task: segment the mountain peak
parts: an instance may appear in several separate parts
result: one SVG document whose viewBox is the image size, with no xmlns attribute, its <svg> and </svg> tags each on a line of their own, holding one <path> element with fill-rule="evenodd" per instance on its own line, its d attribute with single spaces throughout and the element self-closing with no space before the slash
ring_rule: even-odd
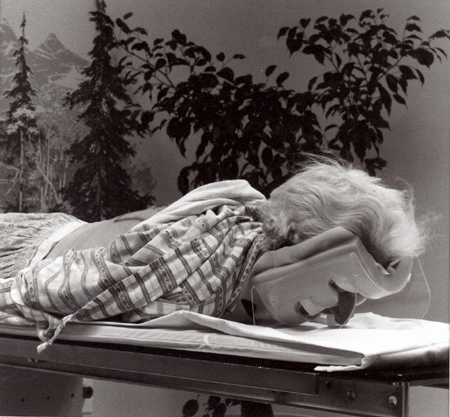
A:
<svg viewBox="0 0 450 417">
<path fill-rule="evenodd" d="M 47 37 L 45 41 L 40 45 L 38 49 L 41 49 L 48 53 L 53 53 L 61 51 L 66 49 L 63 44 L 62 44 L 54 33 L 50 33 Z"/>
<path fill-rule="evenodd" d="M 54 41 L 59 42 L 59 40 L 55 34 L 54 33 L 50 33 L 47 37 L 46 41 Z"/>
<path fill-rule="evenodd" d="M 43 63 L 42 59 L 47 62 L 51 61 L 66 65 L 75 65 L 81 67 L 85 66 L 88 63 L 84 59 L 68 50 L 59 40 L 54 33 L 50 33 L 45 40 L 34 52 L 34 57 L 30 58 L 30 62 L 39 66 Z"/>
<path fill-rule="evenodd" d="M 30 67 L 32 71 L 31 78 L 35 88 L 38 89 L 47 84 L 54 84 L 74 90 L 82 78 L 82 69 L 89 63 L 85 59 L 67 49 L 59 40 L 54 33 L 50 33 L 37 49 L 33 50 L 26 50 L 27 63 Z M 0 114 L 6 107 L 6 100 L 1 97 L 1 91 L 5 91 L 11 88 L 13 76 L 17 71 L 13 52 L 18 48 L 18 39 L 10 24 L 4 19 L 0 19 Z"/>
<path fill-rule="evenodd" d="M 4 17 L 0 21 L 0 41 L 3 42 L 16 42 L 17 38 L 13 30 L 8 22 Z"/>
</svg>

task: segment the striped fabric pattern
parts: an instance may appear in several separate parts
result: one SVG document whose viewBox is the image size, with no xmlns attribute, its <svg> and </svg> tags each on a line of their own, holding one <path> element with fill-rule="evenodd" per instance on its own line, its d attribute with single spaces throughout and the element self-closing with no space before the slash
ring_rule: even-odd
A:
<svg viewBox="0 0 450 417">
<path fill-rule="evenodd" d="M 15 324 L 37 322 L 42 329 L 40 337 L 51 342 L 68 321 L 87 321 L 113 319 L 129 322 L 143 321 L 179 310 L 187 310 L 214 316 L 221 316 L 237 299 L 260 251 L 260 243 L 263 237 L 261 224 L 258 220 L 256 211 L 243 205 L 230 207 L 225 205 L 215 210 L 209 210 L 202 214 L 189 216 L 176 221 L 151 227 L 144 222 L 140 227 L 118 237 L 106 247 L 76 251 L 68 249 L 62 257 L 42 260 L 32 267 L 22 270 L 13 281 L 4 280 L 1 285 L 8 286 L 3 293 L 0 287 L 0 305 L 3 311 L 0 321 Z"/>
</svg>

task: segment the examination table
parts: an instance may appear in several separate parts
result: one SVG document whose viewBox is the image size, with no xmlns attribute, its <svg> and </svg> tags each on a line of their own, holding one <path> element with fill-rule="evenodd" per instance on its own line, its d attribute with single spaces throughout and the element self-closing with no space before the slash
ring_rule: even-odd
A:
<svg viewBox="0 0 450 417">
<path fill-rule="evenodd" d="M 83 399 L 96 394 L 82 384 L 83 378 L 96 378 L 208 394 L 249 401 L 270 403 L 356 416 L 408 416 L 409 387 L 420 385 L 448 389 L 449 326 L 445 323 L 407 318 L 423 316 L 429 300 L 421 296 L 427 287 L 425 280 L 411 279 L 401 293 L 382 298 L 374 308 L 369 301 L 362 304 L 349 321 L 340 325 L 321 318 L 295 326 L 262 323 L 250 324 L 184 311 L 180 311 L 141 323 L 123 323 L 111 321 L 82 323 L 70 322 L 62 330 L 55 341 L 38 354 L 37 348 L 41 343 L 33 326 L 0 325 L 0 415 L 81 415 Z M 375 266 L 370 270 L 371 259 L 366 259 L 347 239 L 344 254 L 341 245 L 332 248 L 332 255 L 317 254 L 319 262 L 312 262 L 313 257 L 303 258 L 293 267 L 282 262 L 276 274 L 285 280 L 328 275 L 336 282 L 361 270 L 355 286 L 365 282 L 382 290 L 390 285 L 385 276 L 379 275 Z M 338 266 L 353 263 L 354 270 L 339 272 Z M 403 316 L 374 314 L 394 312 L 399 305 Z"/>
<path fill-rule="evenodd" d="M 40 342 L 34 335 L 35 330 L 8 326 L 1 326 L 0 360 L 2 372 L 2 394 L 0 408 L 3 415 L 70 415 L 78 404 L 80 411 L 83 398 L 91 396 L 90 388 L 81 386 L 81 377 L 96 378 L 211 394 L 229 398 L 271 403 L 359 416 L 408 416 L 409 387 L 421 385 L 448 389 L 448 326 L 443 323 L 404 319 L 387 319 L 370 313 L 358 315 L 344 328 L 328 328 L 317 323 L 305 325 L 302 330 L 281 327 L 275 328 L 262 328 L 184 312 L 180 312 L 154 321 L 153 325 L 118 325 L 107 323 L 67 325 L 56 342 L 38 355 L 36 348 Z M 16 384 L 11 384 L 13 368 L 26 372 Z M 34 388 L 27 397 L 26 382 L 31 382 Z M 42 389 L 39 395 L 35 392 L 39 385 Z"/>
</svg>

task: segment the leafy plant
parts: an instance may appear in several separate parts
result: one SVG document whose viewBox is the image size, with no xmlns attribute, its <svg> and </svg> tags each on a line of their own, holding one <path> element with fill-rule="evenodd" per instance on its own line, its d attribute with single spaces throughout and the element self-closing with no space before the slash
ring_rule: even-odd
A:
<svg viewBox="0 0 450 417">
<path fill-rule="evenodd" d="M 307 91 L 297 92 L 283 87 L 289 76 L 287 72 L 275 73 L 277 66 L 272 64 L 265 69 L 265 82 L 255 82 L 251 74 L 237 76 L 231 67 L 232 61 L 246 58 L 239 53 L 228 58 L 221 52 L 214 56 L 204 47 L 187 40 L 185 35 L 174 29 L 168 42 L 159 37 L 150 44 L 143 39 L 147 33 L 142 27 L 130 28 L 126 21 L 133 15 L 129 13 L 115 22 L 125 36 L 117 44 L 127 52 L 121 63 L 125 69 L 127 82 L 137 86 L 136 91 L 148 97 L 151 107 L 141 113 L 143 129 L 150 127 L 151 131 L 164 130 L 176 143 L 182 155 L 186 155 L 187 141 L 196 140 L 195 162 L 180 170 L 178 188 L 184 193 L 193 187 L 213 181 L 234 178 L 246 178 L 251 185 L 267 194 L 286 179 L 290 170 L 302 161 L 302 153 L 321 153 L 331 150 L 349 161 L 357 157 L 371 174 L 384 167 L 387 162 L 379 155 L 385 129 L 389 128 L 388 118 L 394 103 L 405 105 L 407 89 L 411 81 L 424 82 L 425 78 L 421 71 L 409 63 L 430 67 L 437 58 L 448 57 L 443 49 L 431 45 L 436 38 L 450 38 L 449 31 L 442 29 L 424 40 L 419 25 L 420 19 L 415 16 L 408 19 L 401 38 L 386 23 L 388 17 L 381 9 L 364 11 L 359 18 L 344 14 L 337 19 L 326 17 L 317 18 L 310 31 L 311 19 L 300 19 L 300 26 L 280 28 L 278 39 L 283 38 L 291 54 L 298 53 L 312 57 L 326 68 L 325 72 L 309 80 Z M 325 117 L 325 128 L 318 122 L 321 116 Z"/>
<path fill-rule="evenodd" d="M 244 55 L 236 54 L 229 58 L 220 52 L 214 58 L 206 48 L 187 41 L 186 36 L 176 30 L 172 32 L 172 39 L 166 42 L 160 38 L 155 40 L 151 46 L 140 38 L 147 33 L 143 28 L 131 29 L 119 18 L 117 23 L 127 37 L 119 42 L 128 54 L 120 61 L 128 70 L 125 78 L 130 83 L 138 83 L 137 92 L 144 94 L 154 103 L 151 109 L 142 113 L 142 122 L 144 127 L 151 123 L 151 133 L 163 129 L 175 141 L 182 155 L 186 155 L 186 144 L 194 135 L 199 138 L 195 162 L 181 170 L 178 181 L 178 188 L 184 193 L 192 187 L 217 180 L 236 178 L 244 178 L 257 188 L 267 192 L 284 181 L 288 173 L 288 169 L 297 162 L 300 151 L 320 152 L 321 135 L 316 115 L 309 110 L 314 101 L 311 92 L 297 93 L 286 89 L 282 86 L 290 74 L 284 72 L 276 76 L 274 85 L 269 85 L 269 80 L 277 67 L 271 66 L 266 69 L 266 83 L 254 83 L 251 74 L 236 77 L 230 65 L 235 60 L 245 59 Z M 136 61 L 141 63 L 137 68 Z"/>
<path fill-rule="evenodd" d="M 368 10 L 362 13 L 358 19 L 350 14 L 344 14 L 337 19 L 324 16 L 317 19 L 310 31 L 311 19 L 301 19 L 299 26 L 281 28 L 277 38 L 284 38 L 287 47 L 291 54 L 300 53 L 313 56 L 315 60 L 329 69 L 322 74 L 314 77 L 309 81 L 308 90 L 313 93 L 315 102 L 332 122 L 325 127 L 324 132 L 333 132 L 327 143 L 328 148 L 335 151 L 342 157 L 348 160 L 353 160 L 353 155 L 357 156 L 371 174 L 384 167 L 386 162 L 380 155 L 380 146 L 384 139 L 383 131 L 390 128 L 387 120 L 394 102 L 407 106 L 406 97 L 410 81 L 420 81 L 423 85 L 425 78 L 421 70 L 413 65 L 430 67 L 436 59 L 448 58 L 446 52 L 442 48 L 432 46 L 432 40 L 439 38 L 450 38 L 449 30 L 440 30 L 426 39 L 422 36 L 419 17 L 413 16 L 408 19 L 401 35 L 387 25 L 388 16 L 382 8 L 375 11 Z M 376 157 L 368 157 L 368 152 L 375 149 Z"/>
</svg>

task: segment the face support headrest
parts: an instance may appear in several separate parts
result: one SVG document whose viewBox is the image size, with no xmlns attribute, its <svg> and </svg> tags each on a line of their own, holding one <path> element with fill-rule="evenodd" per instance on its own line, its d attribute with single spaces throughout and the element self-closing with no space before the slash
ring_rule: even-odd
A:
<svg viewBox="0 0 450 417">
<path fill-rule="evenodd" d="M 266 308 L 272 318 L 279 322 L 287 324 L 299 324 L 308 320 L 313 316 L 328 309 L 335 316 L 337 323 L 344 324 L 353 313 L 355 305 L 366 298 L 377 299 L 399 292 L 405 287 L 411 277 L 412 259 L 402 259 L 386 269 L 379 265 L 367 251 L 359 238 L 342 228 L 336 228 L 296 245 L 265 253 L 257 262 L 252 272 L 251 280 L 252 292 Z"/>
</svg>

